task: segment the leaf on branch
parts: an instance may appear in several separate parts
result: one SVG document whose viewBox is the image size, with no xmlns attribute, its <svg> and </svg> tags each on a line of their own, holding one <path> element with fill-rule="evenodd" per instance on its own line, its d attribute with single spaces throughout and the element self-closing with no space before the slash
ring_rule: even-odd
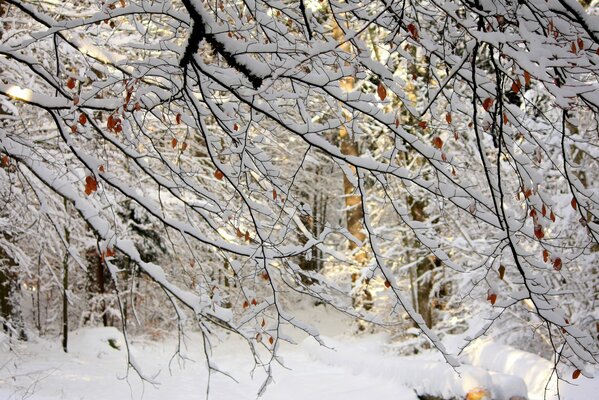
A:
<svg viewBox="0 0 599 400">
<path fill-rule="evenodd" d="M 273 201 L 276 201 L 277 197 L 277 193 L 275 189 L 272 190 L 272 195 Z"/>
<path fill-rule="evenodd" d="M 242 305 L 244 309 L 248 308 L 249 306 L 249 304 L 247 300 L 243 302 L 243 305 Z"/>
<path fill-rule="evenodd" d="M 256 306 L 257 304 L 257 302 L 255 298 L 253 298 L 251 302 L 251 305 Z"/>
<path fill-rule="evenodd" d="M 187 142 L 184 142 L 181 147 L 181 151 L 183 152 L 187 149 L 188 145 Z"/>
<path fill-rule="evenodd" d="M 239 129 L 239 126 L 236 122 L 233 126 L 233 130 L 236 131 L 240 130 Z"/>
<path fill-rule="evenodd" d="M 493 293 L 489 293 L 487 299 L 492 305 L 494 305 L 496 301 L 497 297 L 497 294 Z"/>
<path fill-rule="evenodd" d="M 534 229 L 534 233 L 536 238 L 540 240 L 541 239 L 545 236 L 544 235 L 543 229 L 541 225 L 536 225 Z"/>
<path fill-rule="evenodd" d="M 546 215 L 546 207 L 544 203 L 542 206 L 542 208 L 541 212 L 543 217 L 547 216 Z"/>
<path fill-rule="evenodd" d="M 248 241 L 249 242 L 251 238 L 250 237 L 249 231 L 246 231 L 245 234 L 245 241 Z"/>
<path fill-rule="evenodd" d="M 447 123 L 450 124 L 452 123 L 452 117 L 451 113 L 446 113 L 446 114 L 445 118 Z"/>
<path fill-rule="evenodd" d="M 543 252 L 543 261 L 546 262 L 549 260 L 549 253 L 547 249 L 544 249 Z"/>
<path fill-rule="evenodd" d="M 577 379 L 581 375 L 581 371 L 579 369 L 575 369 L 577 370 L 573 371 L 572 375 L 572 379 Z"/>
<path fill-rule="evenodd" d="M 85 125 L 87 122 L 87 116 L 84 114 L 80 114 L 79 118 L 78 119 L 78 120 L 81 125 Z"/>
<path fill-rule="evenodd" d="M 518 93 L 519 93 L 521 86 L 521 82 L 520 84 L 519 80 L 515 80 L 512 84 L 511 87 L 512 91 L 517 94 Z"/>
<path fill-rule="evenodd" d="M 95 178 L 91 176 L 87 176 L 85 179 L 85 191 L 86 195 L 89 195 L 97 191 L 98 185 L 97 187 L 97 182 Z"/>
<path fill-rule="evenodd" d="M 74 78 L 70 77 L 67 81 L 67 87 L 72 90 L 73 89 L 75 88 L 76 84 L 76 80 Z"/>
<path fill-rule="evenodd" d="M 525 84 L 526 86 L 530 86 L 531 80 L 531 76 L 529 72 L 528 71 L 524 71 L 524 76 Z"/>
<path fill-rule="evenodd" d="M 219 180 L 222 180 L 224 176 L 224 173 L 221 171 L 217 169 L 214 173 L 214 177 Z"/>
<path fill-rule="evenodd" d="M 483 102 L 483 108 L 486 110 L 484 111 L 489 111 L 493 104 L 494 100 L 491 98 L 486 98 Z"/>
<path fill-rule="evenodd" d="M 555 215 L 552 210 L 550 213 L 550 218 L 553 223 L 554 221 L 555 223 L 556 219 Z"/>
<path fill-rule="evenodd" d="M 377 93 L 381 101 L 384 101 L 387 95 L 387 93 L 386 89 L 382 83 L 379 83 L 377 89 Z"/>
<path fill-rule="evenodd" d="M 577 208 L 577 201 L 575 197 L 573 197 L 570 204 L 571 204 L 571 206 L 575 211 Z"/>
<path fill-rule="evenodd" d="M 3 167 L 8 167 L 10 164 L 10 160 L 8 156 L 7 155 L 3 155 L 1 159 L 1 163 Z"/>
<path fill-rule="evenodd" d="M 439 136 L 435 136 L 437 137 L 434 137 L 432 143 L 435 148 L 440 149 L 443 147 L 443 141 Z"/>
<path fill-rule="evenodd" d="M 417 41 L 419 40 L 419 34 L 416 25 L 412 23 L 409 23 L 407 27 L 408 30 L 413 39 Z"/>
<path fill-rule="evenodd" d="M 503 116 L 503 123 L 506 124 L 509 122 L 508 119 L 507 115 L 504 111 Z"/>
<path fill-rule="evenodd" d="M 504 279 L 505 271 L 506 269 L 504 265 L 500 265 L 499 270 L 498 268 L 499 277 L 502 281 Z"/>
<path fill-rule="evenodd" d="M 105 173 L 105 167 L 103 164 L 99 166 L 98 171 L 101 173 Z"/>
<path fill-rule="evenodd" d="M 261 342 L 262 340 L 262 335 L 261 333 L 257 333 L 256 337 L 255 337 L 257 342 Z"/>
<path fill-rule="evenodd" d="M 268 341 L 270 342 L 268 343 L 272 345 L 274 342 L 274 338 L 271 336 L 270 336 Z"/>
<path fill-rule="evenodd" d="M 557 257 L 559 258 L 554 259 L 553 264 L 553 266 L 554 270 L 559 271 L 561 270 L 562 266 L 562 262 L 561 258 Z"/>
<path fill-rule="evenodd" d="M 386 288 L 390 288 L 391 286 L 391 284 L 389 280 L 385 280 L 384 284 Z"/>
<path fill-rule="evenodd" d="M 426 121 L 419 121 L 418 126 L 423 129 L 426 129 L 428 125 Z"/>
<path fill-rule="evenodd" d="M 176 148 L 178 142 L 176 138 L 174 138 L 171 140 L 171 144 L 172 148 Z"/>
<path fill-rule="evenodd" d="M 180 113 L 177 113 L 176 116 L 176 124 L 179 124 L 177 125 L 181 124 L 181 118 L 182 118 Z"/>
<path fill-rule="evenodd" d="M 236 233 L 237 237 L 242 238 L 240 237 L 244 237 L 244 235 L 242 231 L 238 228 L 236 228 Z"/>
</svg>

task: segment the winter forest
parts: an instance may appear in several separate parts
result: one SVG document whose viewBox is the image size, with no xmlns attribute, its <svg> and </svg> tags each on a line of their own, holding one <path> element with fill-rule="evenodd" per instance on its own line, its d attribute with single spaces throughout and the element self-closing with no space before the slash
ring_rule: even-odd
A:
<svg viewBox="0 0 599 400">
<path fill-rule="evenodd" d="M 266 399 L 593 399 L 599 388 L 599 276 L 599 1 L 579 0 L 0 0 L 0 399 L 252 399 L 260 396 Z"/>
</svg>

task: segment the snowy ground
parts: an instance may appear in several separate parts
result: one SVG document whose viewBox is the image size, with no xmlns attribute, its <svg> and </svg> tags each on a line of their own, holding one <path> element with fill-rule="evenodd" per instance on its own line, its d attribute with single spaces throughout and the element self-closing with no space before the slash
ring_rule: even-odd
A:
<svg viewBox="0 0 599 400">
<path fill-rule="evenodd" d="M 471 364 L 462 366 L 460 377 L 434 354 L 413 358 L 399 357 L 389 352 L 383 334 L 354 340 L 341 332 L 349 327 L 346 323 L 322 311 L 318 318 L 329 322 L 320 328 L 327 342 L 335 351 L 320 346 L 310 339 L 301 339 L 298 346 L 286 346 L 280 350 L 288 370 L 273 363 L 274 381 L 261 399 L 270 400 L 318 399 L 335 400 L 391 399 L 412 400 L 424 393 L 463 399 L 469 390 L 482 386 L 492 390 L 494 399 L 507 399 L 515 395 L 526 396 L 531 399 L 541 399 L 550 363 L 534 355 L 492 343 L 482 342 L 463 360 Z M 134 340 L 137 361 L 147 375 L 157 374 L 158 385 L 145 384 L 130 370 L 127 379 L 126 354 L 123 348 L 116 350 L 108 345 L 107 338 L 116 338 L 122 346 L 122 337 L 114 328 L 81 329 L 71 335 L 68 355 L 62 352 L 59 341 L 36 340 L 8 351 L 7 342 L 0 344 L 0 399 L 31 399 L 35 400 L 64 399 L 174 399 L 181 400 L 205 398 L 207 376 L 199 337 L 192 338 L 195 348 L 189 347 L 185 355 L 189 359 L 173 358 L 176 340 L 157 342 Z M 256 368 L 252 378 L 251 371 L 254 365 L 249 350 L 240 340 L 229 337 L 215 347 L 214 360 L 219 368 L 232 374 L 236 382 L 222 375 L 213 375 L 210 388 L 210 398 L 218 400 L 254 399 L 266 375 L 262 370 Z M 561 386 L 561 398 L 567 400 L 592 400 L 599 391 L 599 380 L 580 377 L 574 386 L 565 384 Z"/>
</svg>

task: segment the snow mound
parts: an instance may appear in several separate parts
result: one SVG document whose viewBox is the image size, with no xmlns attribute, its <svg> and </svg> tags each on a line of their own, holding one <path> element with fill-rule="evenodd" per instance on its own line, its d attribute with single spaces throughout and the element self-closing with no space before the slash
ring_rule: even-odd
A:
<svg viewBox="0 0 599 400">
<path fill-rule="evenodd" d="M 507 400 L 516 396 L 527 397 L 527 387 L 523 380 L 515 376 L 488 371 L 484 369 L 469 365 L 462 365 L 457 373 L 448 363 L 421 359 L 384 355 L 381 351 L 384 340 L 375 336 L 374 340 L 356 342 L 353 346 L 348 346 L 346 342 L 342 345 L 329 338 L 325 338 L 325 343 L 336 348 L 336 350 L 328 349 L 319 345 L 312 340 L 306 339 L 301 345 L 306 354 L 312 358 L 322 363 L 343 368 L 356 376 L 368 375 L 393 381 L 402 386 L 411 388 L 419 395 L 427 395 L 445 398 L 465 398 L 470 391 L 481 388 L 490 391 L 493 399 L 498 400 Z"/>
<path fill-rule="evenodd" d="M 92 355 L 101 358 L 107 355 L 120 351 L 124 351 L 124 345 L 125 343 L 123 335 L 119 330 L 113 327 L 100 327 L 96 328 L 82 328 L 69 334 L 68 351 L 74 355 Z"/>
</svg>

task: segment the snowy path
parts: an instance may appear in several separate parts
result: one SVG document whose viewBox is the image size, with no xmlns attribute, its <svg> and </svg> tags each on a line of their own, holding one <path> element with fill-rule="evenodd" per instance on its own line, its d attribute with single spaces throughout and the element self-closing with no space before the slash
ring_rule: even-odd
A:
<svg viewBox="0 0 599 400">
<path fill-rule="evenodd" d="M 377 335 L 355 339 L 338 334 L 349 327 L 327 315 L 321 317 L 329 324 L 320 331 L 329 336 L 324 339 L 336 352 L 317 345 L 314 340 L 298 337 L 299 346 L 286 345 L 280 350 L 288 369 L 273 363 L 274 380 L 261 399 L 268 400 L 357 400 L 372 399 L 417 400 L 416 392 L 463 398 L 469 389 L 479 386 L 493 387 L 495 400 L 508 399 L 515 394 L 528 394 L 529 399 L 540 400 L 543 396 L 544 381 L 538 379 L 547 372 L 548 362 L 532 354 L 492 343 L 479 346 L 467 360 L 476 366 L 464 365 L 459 377 L 434 354 L 417 358 L 399 357 L 385 350 L 386 336 Z M 58 340 L 52 341 L 39 340 L 19 345 L 10 353 L 6 342 L 0 342 L 0 400 L 30 399 L 34 400 L 83 399 L 87 400 L 158 399 L 193 400 L 205 398 L 207 375 L 199 336 L 190 337 L 185 360 L 173 356 L 177 343 L 171 339 L 160 342 L 134 341 L 135 358 L 147 376 L 157 374 L 159 385 L 143 384 L 132 369 L 127 380 L 126 351 L 113 349 L 108 344 L 108 338 L 112 337 L 123 343 L 121 334 L 114 328 L 81 329 L 71 335 L 68 354 L 63 353 Z M 231 374 L 238 382 L 219 374 L 212 375 L 209 399 L 220 400 L 236 400 L 255 399 L 266 374 L 257 367 L 252 379 L 251 372 L 254 365 L 248 347 L 238 339 L 226 337 L 225 341 L 215 346 L 213 362 L 221 369 Z M 564 384 L 560 388 L 563 400 L 593 400 L 599 391 L 599 380 L 580 377 L 576 382 L 578 386 Z M 502 373 L 490 373 L 482 366 Z"/>
</svg>

